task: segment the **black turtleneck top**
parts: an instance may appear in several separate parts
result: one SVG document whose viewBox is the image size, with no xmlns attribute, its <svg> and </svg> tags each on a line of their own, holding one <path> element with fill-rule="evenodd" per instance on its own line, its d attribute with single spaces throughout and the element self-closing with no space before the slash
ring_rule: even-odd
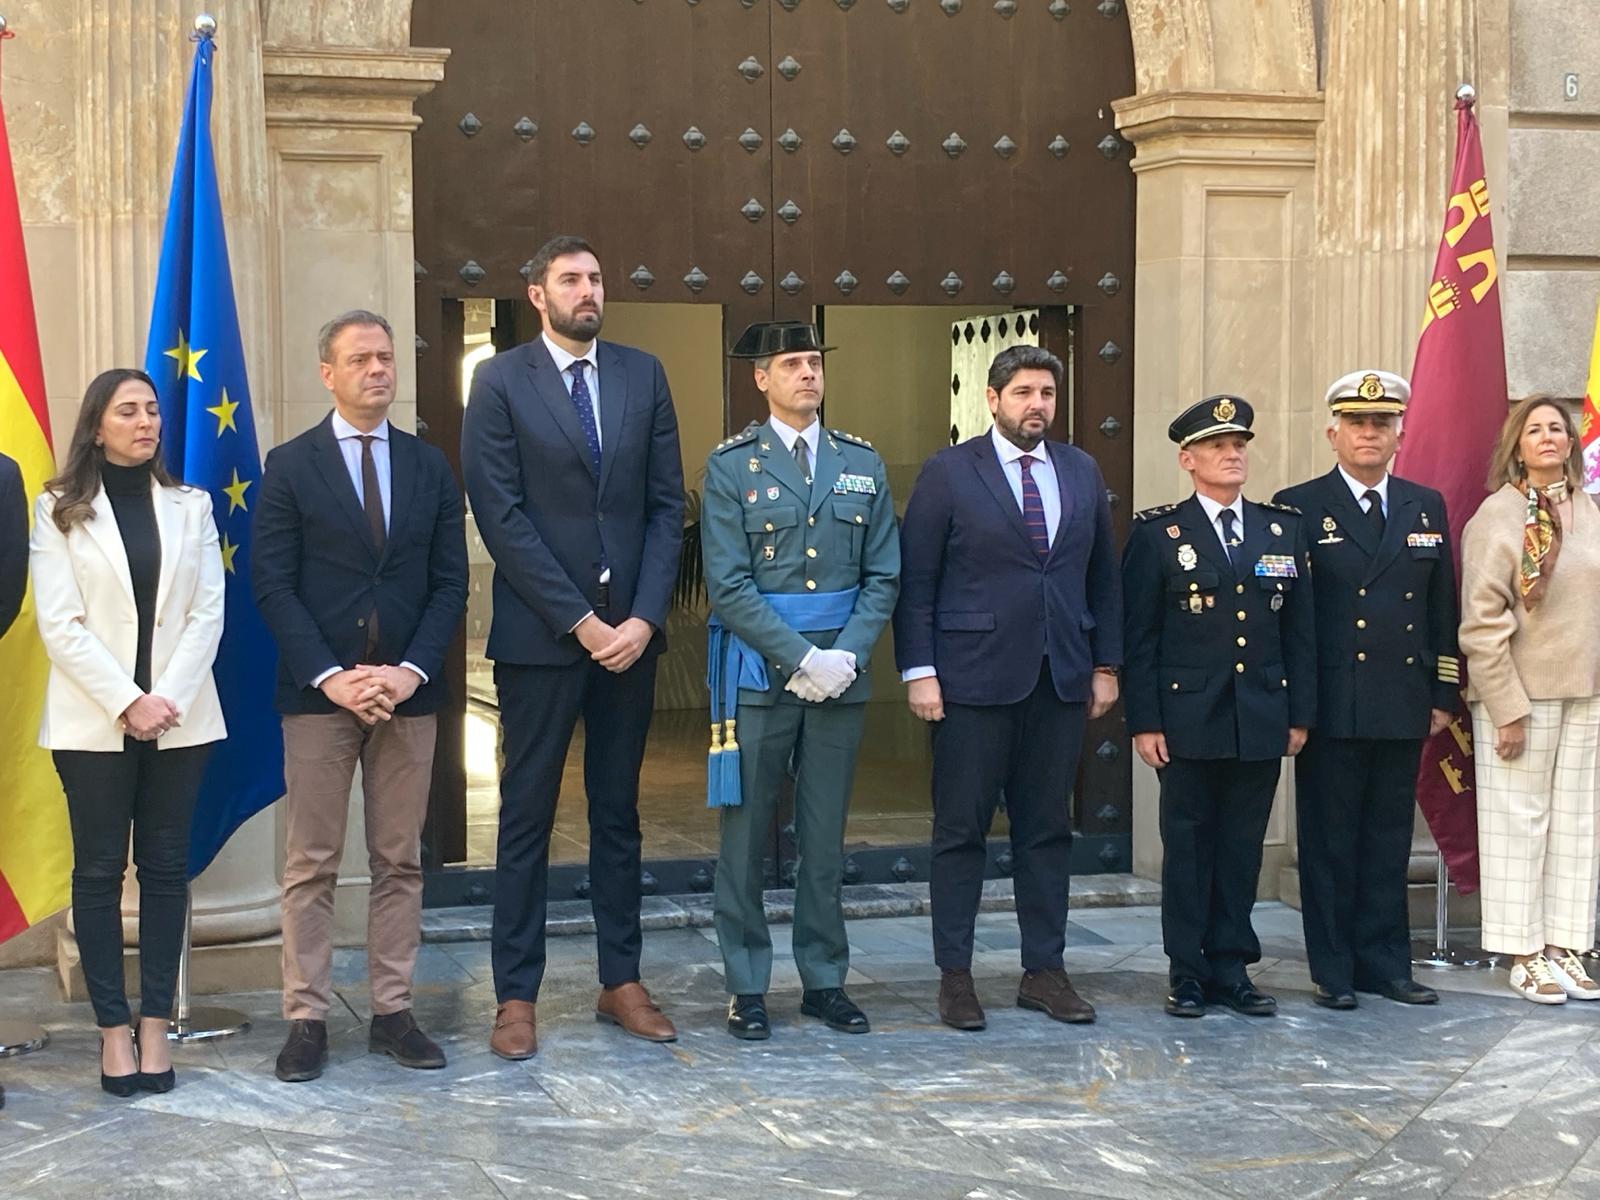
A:
<svg viewBox="0 0 1600 1200">
<path fill-rule="evenodd" d="M 161 561 L 161 544 L 154 509 L 150 464 L 128 467 L 105 462 L 102 466 L 102 480 L 116 520 L 127 557 L 137 611 L 138 637 L 134 681 L 147 694 L 151 688 L 151 649 Z"/>
</svg>

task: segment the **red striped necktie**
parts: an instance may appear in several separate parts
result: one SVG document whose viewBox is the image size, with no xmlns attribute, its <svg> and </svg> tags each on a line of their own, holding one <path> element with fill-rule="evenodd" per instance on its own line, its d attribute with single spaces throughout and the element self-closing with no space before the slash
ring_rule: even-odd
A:
<svg viewBox="0 0 1600 1200">
<path fill-rule="evenodd" d="M 1041 560 L 1048 557 L 1050 550 L 1050 542 L 1047 522 L 1040 493 L 1031 473 L 1031 467 L 1035 460 L 1032 455 L 1024 454 L 1018 460 L 1021 470 L 1024 522 L 1036 552 Z"/>
</svg>

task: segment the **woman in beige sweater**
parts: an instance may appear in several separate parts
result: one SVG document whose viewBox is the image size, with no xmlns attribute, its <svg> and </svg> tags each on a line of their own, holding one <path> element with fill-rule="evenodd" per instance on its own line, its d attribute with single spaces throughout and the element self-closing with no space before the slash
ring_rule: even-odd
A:
<svg viewBox="0 0 1600 1200">
<path fill-rule="evenodd" d="M 1528 1000 L 1544 1004 L 1600 999 L 1600 986 L 1586 974 L 1579 953 L 1593 944 L 1600 869 L 1600 776 L 1596 770 L 1600 725 L 1600 511 L 1582 491 L 1579 438 L 1567 408 L 1548 397 L 1534 396 L 1515 405 L 1503 428 L 1487 482 L 1492 493 L 1465 527 L 1462 543 L 1463 597 L 1459 644 L 1467 662 L 1473 723 L 1481 878 L 1482 939 L 1485 950 L 1512 956 L 1510 987 Z"/>
</svg>

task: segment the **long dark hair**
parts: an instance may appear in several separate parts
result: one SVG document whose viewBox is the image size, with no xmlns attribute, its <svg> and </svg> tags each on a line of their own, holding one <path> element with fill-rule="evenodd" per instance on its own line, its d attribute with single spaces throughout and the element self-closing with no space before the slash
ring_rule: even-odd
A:
<svg viewBox="0 0 1600 1200">
<path fill-rule="evenodd" d="M 65 535 L 75 525 L 93 518 L 92 504 L 102 485 L 101 470 L 105 460 L 104 449 L 95 443 L 106 410 L 119 387 L 128 381 L 142 382 L 156 393 L 154 381 L 143 371 L 130 368 L 115 368 L 100 373 L 88 385 L 73 432 L 65 463 L 62 469 L 43 486 L 56 497 L 52 517 L 57 528 Z M 183 486 L 162 466 L 159 446 L 149 465 L 153 478 L 164 487 Z"/>
</svg>

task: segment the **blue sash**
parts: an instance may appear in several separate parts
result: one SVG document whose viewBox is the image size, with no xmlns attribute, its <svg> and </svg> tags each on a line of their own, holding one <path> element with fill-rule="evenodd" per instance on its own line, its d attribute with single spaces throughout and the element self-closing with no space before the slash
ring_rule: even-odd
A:
<svg viewBox="0 0 1600 1200">
<path fill-rule="evenodd" d="M 740 775 L 740 750 L 736 738 L 737 693 L 741 688 L 765 692 L 771 684 L 764 657 L 725 626 L 715 611 L 708 617 L 707 684 L 710 692 L 711 740 L 708 756 L 708 807 L 737 806 L 743 802 Z M 785 624 L 798 632 L 840 629 L 850 620 L 860 588 L 855 587 L 841 591 L 824 593 L 763 593 L 763 597 Z"/>
</svg>

